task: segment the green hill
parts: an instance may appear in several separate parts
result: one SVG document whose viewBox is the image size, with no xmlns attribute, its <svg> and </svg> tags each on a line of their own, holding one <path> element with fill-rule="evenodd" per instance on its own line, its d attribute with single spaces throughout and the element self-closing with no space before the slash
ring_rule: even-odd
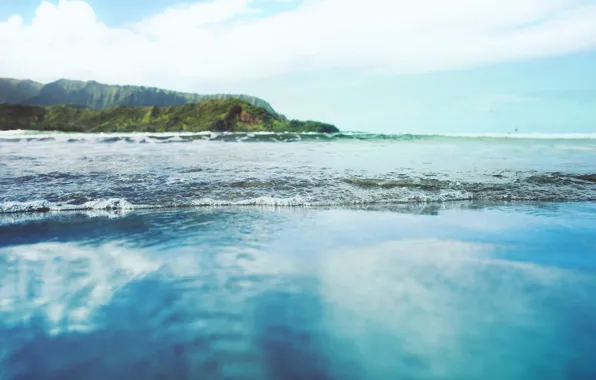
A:
<svg viewBox="0 0 596 380">
<path fill-rule="evenodd" d="M 269 103 L 254 96 L 229 94 L 203 95 L 171 91 L 152 87 L 108 85 L 92 81 L 87 82 L 62 79 L 45 85 L 28 80 L 23 80 L 0 78 L 0 103 L 34 105 L 42 106 L 63 105 L 79 106 L 100 109 L 106 109 L 118 106 L 132 106 L 136 107 L 155 106 L 175 106 L 212 100 L 239 99 L 257 107 L 262 107 L 272 114 L 276 113 Z"/>
<path fill-rule="evenodd" d="M 71 106 L 59 106 L 47 107 L 13 104 L 0 104 L 0 130 L 13 130 L 17 129 L 28 130 L 82 132 L 163 132 L 236 131 L 311 132 L 332 133 L 339 132 L 335 126 L 313 121 L 288 120 L 283 116 L 261 107 L 255 106 L 237 98 L 226 98 L 228 99 L 202 101 L 198 103 L 175 106 L 132 107 L 126 106 L 118 106 L 102 110 L 85 107 Z"/>
</svg>

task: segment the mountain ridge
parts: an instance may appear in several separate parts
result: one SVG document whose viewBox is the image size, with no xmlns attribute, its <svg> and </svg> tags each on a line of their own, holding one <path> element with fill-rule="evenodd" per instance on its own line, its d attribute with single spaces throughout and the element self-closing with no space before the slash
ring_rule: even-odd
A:
<svg viewBox="0 0 596 380">
<path fill-rule="evenodd" d="M 118 106 L 142 107 L 153 106 L 178 106 L 212 100 L 239 99 L 253 106 L 264 108 L 268 112 L 272 114 L 278 114 L 267 101 L 257 97 L 241 94 L 214 94 L 206 95 L 168 90 L 161 88 L 129 85 L 115 85 L 105 84 L 95 81 L 84 81 L 65 79 L 61 79 L 45 84 L 26 79 L 0 78 L 0 104 L 18 104 L 36 106 L 48 106 L 63 105 L 80 106 L 103 110 Z"/>
</svg>

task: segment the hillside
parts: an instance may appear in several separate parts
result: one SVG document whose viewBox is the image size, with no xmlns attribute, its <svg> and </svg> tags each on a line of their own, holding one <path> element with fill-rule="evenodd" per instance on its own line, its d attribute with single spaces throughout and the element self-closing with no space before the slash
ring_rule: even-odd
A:
<svg viewBox="0 0 596 380">
<path fill-rule="evenodd" d="M 288 120 L 279 114 L 270 112 L 264 108 L 254 106 L 239 99 L 229 98 L 228 99 L 203 101 L 199 103 L 176 106 L 131 107 L 119 106 L 103 110 L 84 107 L 68 106 L 59 106 L 47 107 L 24 105 L 0 104 L 0 130 L 29 130 L 79 132 L 195 132 L 206 131 L 255 132 L 260 131 L 289 132 L 310 132 L 333 133 L 338 132 L 337 128 L 331 125 L 313 121 Z"/>
<path fill-rule="evenodd" d="M 228 94 L 204 95 L 178 92 L 149 87 L 107 85 L 92 81 L 86 82 L 62 79 L 45 85 L 28 80 L 23 80 L 0 78 L 0 103 L 34 105 L 40 106 L 67 105 L 104 109 L 120 106 L 142 107 L 149 106 L 175 106 L 212 100 L 239 99 L 257 107 L 262 107 L 270 113 L 275 114 L 275 110 L 266 101 L 252 96 Z"/>
<path fill-rule="evenodd" d="M 28 80 L 21 80 L 0 78 L 0 104 L 7 103 L 15 104 L 22 103 L 27 99 L 33 98 L 39 94 L 43 86 L 43 84 Z"/>
</svg>

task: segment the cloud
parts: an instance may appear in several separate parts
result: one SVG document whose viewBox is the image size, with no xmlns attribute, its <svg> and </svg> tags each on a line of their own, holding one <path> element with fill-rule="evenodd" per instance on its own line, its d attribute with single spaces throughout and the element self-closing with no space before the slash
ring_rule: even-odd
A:
<svg viewBox="0 0 596 380">
<path fill-rule="evenodd" d="M 118 27 L 109 27 L 97 19 L 91 6 L 83 1 L 61 0 L 57 3 L 43 1 L 30 22 L 17 14 L 0 23 L 0 71 L 6 76 L 51 80 L 61 77 L 102 80 L 108 82 L 167 86 L 171 88 L 191 90 L 201 81 L 212 80 L 230 81 L 279 75 L 302 71 L 339 68 L 380 75 L 448 70 L 504 61 L 529 59 L 589 50 L 596 48 L 596 3 L 583 0 L 418 0 L 304 0 L 293 10 L 272 14 L 266 13 L 267 0 L 215 0 L 171 7 L 158 14 Z"/>
<path fill-rule="evenodd" d="M 131 26 L 133 30 L 145 36 L 153 37 L 157 39 L 184 38 L 188 36 L 192 37 L 200 34 L 204 31 L 200 28 L 214 26 L 222 22 L 228 21 L 237 16 L 253 12 L 249 7 L 249 0 L 218 0 L 216 1 L 181 5 L 168 8 L 164 13 L 151 16 Z"/>
</svg>

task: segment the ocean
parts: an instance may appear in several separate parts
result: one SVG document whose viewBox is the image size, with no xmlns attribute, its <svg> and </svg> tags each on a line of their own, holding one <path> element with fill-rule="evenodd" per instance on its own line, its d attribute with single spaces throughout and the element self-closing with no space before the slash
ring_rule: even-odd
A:
<svg viewBox="0 0 596 380">
<path fill-rule="evenodd" d="M 491 380 L 596 379 L 596 134 L 386 135 L 355 132 L 335 135 L 243 133 L 85 134 L 9 131 L 0 133 L 0 380 L 33 379 L 416 379 Z"/>
</svg>

